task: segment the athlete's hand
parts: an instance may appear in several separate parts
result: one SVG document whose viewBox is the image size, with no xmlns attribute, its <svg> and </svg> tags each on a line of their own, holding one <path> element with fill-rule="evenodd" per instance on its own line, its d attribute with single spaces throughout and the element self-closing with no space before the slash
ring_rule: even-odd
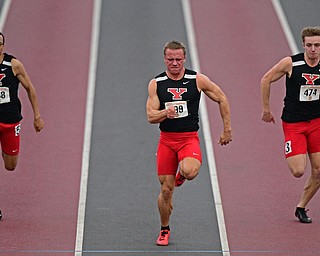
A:
<svg viewBox="0 0 320 256">
<path fill-rule="evenodd" d="M 272 113 L 270 112 L 265 112 L 265 110 L 262 114 L 262 120 L 265 122 L 269 123 L 273 122 L 271 123 L 276 123 L 275 120 L 275 119 Z"/>
<path fill-rule="evenodd" d="M 174 106 L 172 105 L 173 106 L 169 106 L 166 110 L 166 117 L 170 119 L 174 119 L 174 118 L 178 117 L 178 115 L 175 110 Z"/>
<path fill-rule="evenodd" d="M 44 122 L 40 117 L 35 119 L 34 120 L 34 128 L 36 132 L 40 132 L 43 128 L 44 126 Z"/>
<path fill-rule="evenodd" d="M 227 131 L 223 131 L 220 136 L 218 143 L 221 145 L 225 145 L 230 144 L 228 143 L 232 141 L 232 134 L 231 130 Z"/>
</svg>

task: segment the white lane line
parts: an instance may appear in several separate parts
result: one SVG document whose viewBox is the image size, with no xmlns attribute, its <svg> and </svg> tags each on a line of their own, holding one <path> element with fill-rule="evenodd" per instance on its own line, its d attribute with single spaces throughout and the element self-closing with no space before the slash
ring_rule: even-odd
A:
<svg viewBox="0 0 320 256">
<path fill-rule="evenodd" d="M 284 32 L 290 48 L 293 55 L 299 53 L 299 50 L 296 43 L 289 25 L 282 7 L 279 0 L 272 0 L 272 3 L 277 15 L 281 25 Z"/>
<path fill-rule="evenodd" d="M 209 172 L 212 186 L 212 190 L 214 198 L 220 237 L 223 255 L 226 256 L 230 256 L 229 248 L 226 229 L 223 210 L 218 180 L 215 160 L 209 123 L 207 110 L 206 106 L 205 101 L 202 96 L 200 103 L 200 113 L 202 128 L 204 135 L 206 150 L 208 161 Z M 188 39 L 188 43 L 190 51 L 191 62 L 194 69 L 200 72 L 200 67 L 198 54 L 196 44 L 194 29 L 192 19 L 192 15 L 189 0 L 181 0 L 182 4 Z"/>
<path fill-rule="evenodd" d="M 10 7 L 11 3 L 11 0 L 5 0 L 2 7 L 0 15 L 0 31 L 2 32 L 4 27 Z"/>
<path fill-rule="evenodd" d="M 75 256 L 82 256 L 84 228 L 85 212 L 87 193 L 87 187 L 89 167 L 89 162 L 91 142 L 92 126 L 93 112 L 94 100 L 95 88 L 96 76 L 98 53 L 98 48 L 100 27 L 101 7 L 101 0 L 94 0 L 92 23 L 91 45 L 90 54 L 90 60 L 89 67 L 86 106 L 85 126 L 82 159 L 81 179 L 80 186 L 80 190 L 78 210 L 77 228 L 75 250 Z"/>
</svg>

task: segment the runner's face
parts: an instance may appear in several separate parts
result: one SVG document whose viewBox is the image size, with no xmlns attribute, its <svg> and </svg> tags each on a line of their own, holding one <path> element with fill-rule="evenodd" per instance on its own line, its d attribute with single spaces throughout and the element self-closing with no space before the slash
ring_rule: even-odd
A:
<svg viewBox="0 0 320 256">
<path fill-rule="evenodd" d="M 305 37 L 305 41 L 303 45 L 304 48 L 307 56 L 308 58 L 313 60 L 316 59 L 320 58 L 320 36 L 313 36 L 311 37 Z"/>
<path fill-rule="evenodd" d="M 169 49 L 167 49 L 166 52 L 164 59 L 165 64 L 167 67 L 168 72 L 174 75 L 178 75 L 184 68 L 185 57 L 182 49 L 175 50 Z"/>
</svg>

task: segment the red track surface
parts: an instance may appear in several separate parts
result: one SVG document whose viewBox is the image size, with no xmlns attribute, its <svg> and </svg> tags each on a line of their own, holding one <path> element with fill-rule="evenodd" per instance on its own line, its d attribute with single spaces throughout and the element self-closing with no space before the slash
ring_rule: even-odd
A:
<svg viewBox="0 0 320 256">
<path fill-rule="evenodd" d="M 4 29 L 6 37 L 6 52 L 13 54 L 23 62 L 37 90 L 40 102 L 42 116 L 45 121 L 45 128 L 40 134 L 36 134 L 33 129 L 33 118 L 31 109 L 23 88 L 20 95 L 23 101 L 23 109 L 24 117 L 22 131 L 22 144 L 20 161 L 15 172 L 1 174 L 0 205 L 4 215 L 1 225 L 0 246 L 0 253 L 9 254 L 4 250 L 74 250 L 79 190 L 79 182 L 81 171 L 82 150 L 90 43 L 91 33 L 92 1 L 81 1 L 80 5 L 78 0 L 59 1 L 43 0 L 13 0 Z"/>
<path fill-rule="evenodd" d="M 216 161 L 225 217 L 231 255 L 284 255 L 296 256 L 317 255 L 319 247 L 318 235 L 320 226 L 320 213 L 316 204 L 316 198 L 309 204 L 314 222 L 311 226 L 298 223 L 294 215 L 295 206 L 299 200 L 306 177 L 300 180 L 293 178 L 286 165 L 283 154 L 283 141 L 280 118 L 284 91 L 284 80 L 279 81 L 272 89 L 271 105 L 278 122 L 276 125 L 262 123 L 261 118 L 261 107 L 259 83 L 262 76 L 276 61 L 285 56 L 290 55 L 290 51 L 274 10 L 271 1 L 254 1 L 250 0 L 232 1 L 218 1 L 204 0 L 191 2 L 194 24 L 200 61 L 201 71 L 209 76 L 222 87 L 230 100 L 232 111 L 232 122 L 234 137 L 233 143 L 226 147 L 220 147 L 214 140 Z M 220 122 L 216 104 L 207 103 L 213 137 L 217 142 L 221 129 Z"/>
</svg>

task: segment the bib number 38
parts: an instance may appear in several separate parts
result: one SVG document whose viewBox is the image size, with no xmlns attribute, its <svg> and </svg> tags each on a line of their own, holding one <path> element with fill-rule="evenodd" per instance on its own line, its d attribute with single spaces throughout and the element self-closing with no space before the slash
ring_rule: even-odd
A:
<svg viewBox="0 0 320 256">
<path fill-rule="evenodd" d="M 167 102 L 165 103 L 165 107 L 167 110 L 170 106 L 174 106 L 175 112 L 179 115 L 175 118 L 180 118 L 188 116 L 188 112 L 187 103 L 186 101 L 175 101 L 173 102 Z"/>
</svg>

